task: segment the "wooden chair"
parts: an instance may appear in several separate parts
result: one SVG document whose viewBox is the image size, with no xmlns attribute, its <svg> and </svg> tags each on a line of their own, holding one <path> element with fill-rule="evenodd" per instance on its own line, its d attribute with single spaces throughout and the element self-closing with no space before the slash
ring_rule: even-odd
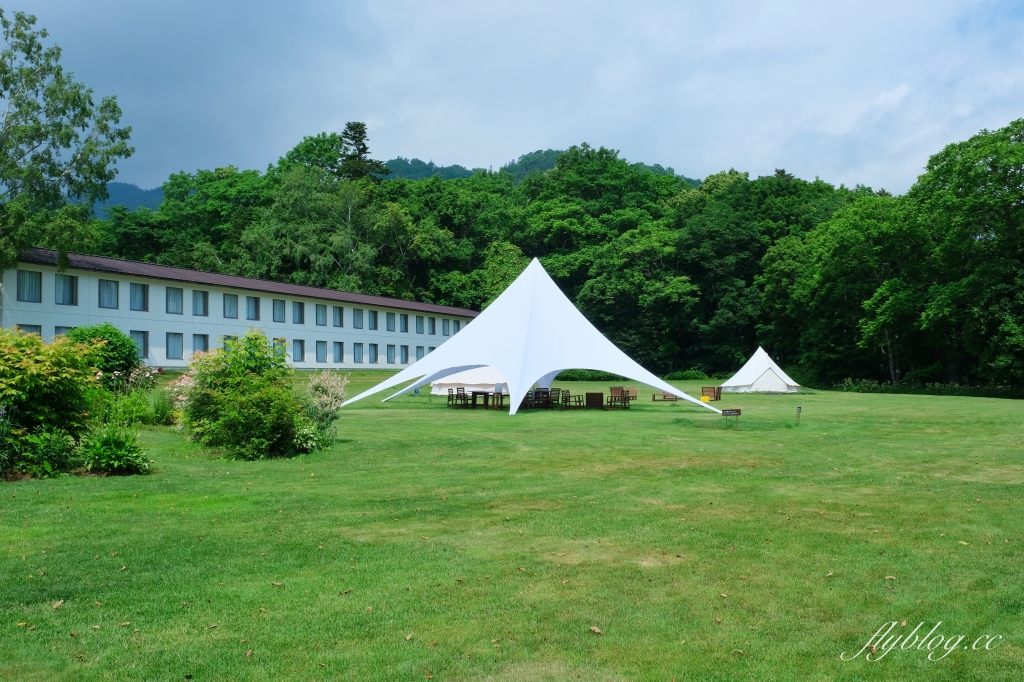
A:
<svg viewBox="0 0 1024 682">
<path fill-rule="evenodd" d="M 537 388 L 534 392 L 534 403 L 537 408 L 549 409 L 551 405 L 551 395 L 549 389 Z"/>
<path fill-rule="evenodd" d="M 461 387 L 456 389 L 455 400 L 455 406 L 465 408 L 469 406 L 469 396 L 465 393 L 465 389 Z"/>
<path fill-rule="evenodd" d="M 557 406 L 561 403 L 561 399 L 562 389 L 554 388 L 550 389 L 549 403 L 548 407 L 552 409 Z"/>
<path fill-rule="evenodd" d="M 574 409 L 584 408 L 583 396 L 578 394 L 576 395 L 570 395 L 570 390 L 561 390 L 561 410 Z"/>
<path fill-rule="evenodd" d="M 520 410 L 525 409 L 530 409 L 534 407 L 534 400 L 533 391 L 527 391 L 523 398 L 519 407 Z"/>
<path fill-rule="evenodd" d="M 634 386 L 630 387 L 625 387 L 624 391 L 629 401 L 635 401 L 638 396 L 638 388 Z"/>
<path fill-rule="evenodd" d="M 626 409 L 629 407 L 629 398 L 624 388 L 622 387 L 610 387 L 610 394 L 607 400 L 608 407 L 611 408 L 620 407 Z"/>
<path fill-rule="evenodd" d="M 714 386 L 712 387 L 702 387 L 702 397 L 708 397 L 710 401 L 721 401 L 721 386 Z"/>
<path fill-rule="evenodd" d="M 449 387 L 448 392 L 448 396 L 447 407 L 455 407 L 455 393 L 453 389 Z"/>
</svg>

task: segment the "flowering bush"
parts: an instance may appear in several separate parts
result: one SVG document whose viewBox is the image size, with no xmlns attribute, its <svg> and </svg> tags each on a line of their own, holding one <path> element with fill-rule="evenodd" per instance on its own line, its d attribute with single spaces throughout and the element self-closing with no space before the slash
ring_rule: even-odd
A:
<svg viewBox="0 0 1024 682">
<path fill-rule="evenodd" d="M 123 392 L 130 390 L 129 382 L 141 366 L 138 350 L 132 338 L 110 323 L 105 322 L 95 325 L 76 327 L 68 332 L 67 338 L 73 341 L 86 344 L 91 348 L 89 359 L 97 371 L 96 379 L 105 387 L 112 391 Z M 143 367 L 144 373 L 152 373 Z"/>
<path fill-rule="evenodd" d="M 346 398 L 346 387 L 349 382 L 348 376 L 335 372 L 323 371 L 313 373 L 309 383 L 307 396 L 303 404 L 306 415 L 312 427 L 305 430 L 313 435 L 305 434 L 303 440 L 301 449 L 310 450 L 327 448 L 337 434 L 333 425 Z"/>
</svg>

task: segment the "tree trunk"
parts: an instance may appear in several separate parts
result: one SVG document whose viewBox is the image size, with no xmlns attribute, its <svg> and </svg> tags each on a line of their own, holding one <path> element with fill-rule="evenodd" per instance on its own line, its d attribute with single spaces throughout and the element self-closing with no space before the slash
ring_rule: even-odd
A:
<svg viewBox="0 0 1024 682">
<path fill-rule="evenodd" d="M 899 382 L 899 377 L 900 373 L 898 359 L 893 350 L 891 338 L 887 329 L 885 332 L 886 345 L 886 349 L 892 385 L 896 386 Z"/>
</svg>

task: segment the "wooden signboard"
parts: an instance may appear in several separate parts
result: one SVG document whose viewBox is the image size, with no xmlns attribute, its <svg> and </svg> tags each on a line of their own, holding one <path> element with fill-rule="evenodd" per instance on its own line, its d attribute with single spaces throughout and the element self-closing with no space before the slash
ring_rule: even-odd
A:
<svg viewBox="0 0 1024 682">
<path fill-rule="evenodd" d="M 732 416 L 737 417 L 741 415 L 741 409 L 722 409 L 721 413 L 723 417 L 728 417 Z"/>
</svg>

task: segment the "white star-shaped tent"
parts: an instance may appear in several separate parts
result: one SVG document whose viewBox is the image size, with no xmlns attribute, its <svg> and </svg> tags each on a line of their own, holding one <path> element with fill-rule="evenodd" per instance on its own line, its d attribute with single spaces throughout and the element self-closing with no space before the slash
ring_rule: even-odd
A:
<svg viewBox="0 0 1024 682">
<path fill-rule="evenodd" d="M 523 398 L 535 383 L 542 388 L 549 388 L 557 374 L 566 369 L 589 369 L 609 372 L 641 382 L 716 412 L 720 411 L 696 399 L 663 381 L 628 357 L 595 328 L 566 297 L 546 272 L 538 260 L 534 259 L 518 278 L 489 306 L 460 332 L 428 355 L 394 376 L 347 401 L 346 405 L 378 392 L 420 378 L 384 400 L 390 399 L 448 375 L 474 368 L 489 366 L 496 368 L 506 380 L 510 397 L 510 415 L 515 415 Z"/>
</svg>

